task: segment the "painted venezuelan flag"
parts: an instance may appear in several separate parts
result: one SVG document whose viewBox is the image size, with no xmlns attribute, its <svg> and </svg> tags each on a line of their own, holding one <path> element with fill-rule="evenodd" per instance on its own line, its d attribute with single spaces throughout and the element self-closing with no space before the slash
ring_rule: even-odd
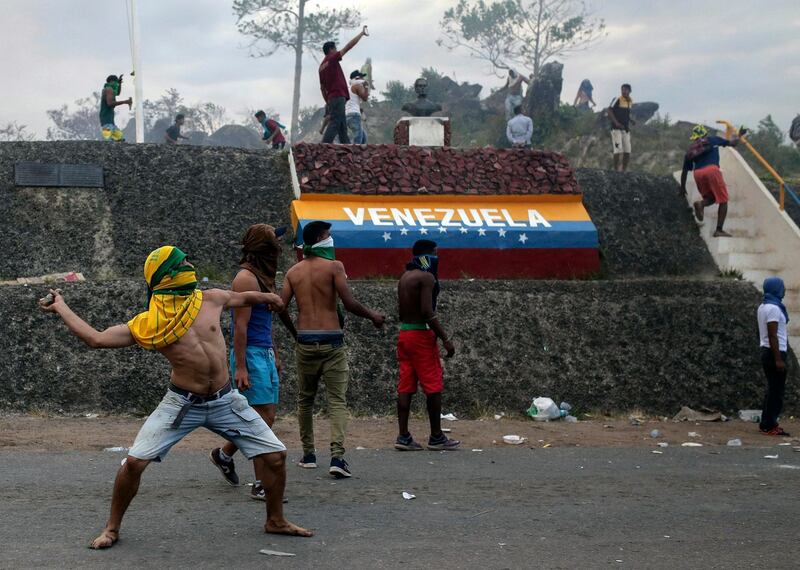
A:
<svg viewBox="0 0 800 570">
<path fill-rule="evenodd" d="M 438 243 L 441 260 L 441 276 L 447 278 L 470 276 L 489 278 L 534 277 L 570 278 L 593 273 L 599 269 L 598 237 L 595 228 L 578 195 L 502 196 L 367 196 L 319 194 L 306 194 L 292 203 L 292 218 L 299 246 L 304 225 L 312 220 L 323 220 L 331 223 L 338 258 L 344 262 L 351 277 L 395 275 L 402 273 L 414 242 L 420 239 L 429 239 Z"/>
</svg>

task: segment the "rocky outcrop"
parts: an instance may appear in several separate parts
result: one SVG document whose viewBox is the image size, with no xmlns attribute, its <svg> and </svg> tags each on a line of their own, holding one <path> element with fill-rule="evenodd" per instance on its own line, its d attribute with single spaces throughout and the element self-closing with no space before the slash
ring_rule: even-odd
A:
<svg viewBox="0 0 800 570">
<path fill-rule="evenodd" d="M 563 80 L 562 76 L 563 64 L 556 62 L 550 62 L 541 67 L 539 75 L 533 79 L 529 87 L 523 104 L 527 114 L 533 119 L 534 123 L 550 123 L 556 114 L 560 105 Z"/>
</svg>

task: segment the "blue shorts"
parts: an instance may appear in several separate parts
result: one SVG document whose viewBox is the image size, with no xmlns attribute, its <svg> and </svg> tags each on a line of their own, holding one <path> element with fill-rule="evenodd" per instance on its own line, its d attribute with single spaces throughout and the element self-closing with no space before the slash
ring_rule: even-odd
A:
<svg viewBox="0 0 800 570">
<path fill-rule="evenodd" d="M 246 351 L 246 364 L 251 386 L 248 390 L 241 391 L 251 406 L 270 404 L 277 404 L 279 400 L 279 379 L 273 349 L 254 346 L 247 346 Z M 234 354 L 232 350 L 229 357 L 231 379 L 235 383 L 236 366 Z"/>
<path fill-rule="evenodd" d="M 171 426 L 181 409 L 189 400 L 185 397 L 169 390 L 158 406 L 150 415 L 140 430 L 128 454 L 133 457 L 144 460 L 161 461 L 173 446 L 198 427 L 204 427 L 232 442 L 249 459 L 258 455 L 285 451 L 285 447 L 261 417 L 235 389 L 220 398 L 206 403 L 192 406 L 177 429 Z"/>
</svg>

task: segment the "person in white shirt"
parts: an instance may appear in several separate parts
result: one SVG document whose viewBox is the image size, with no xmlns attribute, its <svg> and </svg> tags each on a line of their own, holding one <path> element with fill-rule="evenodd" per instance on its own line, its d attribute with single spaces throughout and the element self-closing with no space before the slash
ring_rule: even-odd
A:
<svg viewBox="0 0 800 570">
<path fill-rule="evenodd" d="M 789 320 L 788 312 L 782 302 L 785 292 L 784 281 L 776 276 L 765 279 L 763 286 L 764 295 L 762 304 L 758 307 L 757 316 L 760 339 L 761 359 L 767 382 L 767 386 L 759 428 L 763 434 L 768 435 L 789 437 L 790 435 L 779 426 L 778 419 L 782 409 L 787 374 L 786 367 L 786 359 L 788 347 L 787 324 Z"/>
<path fill-rule="evenodd" d="M 367 102 L 369 95 L 369 90 L 365 78 L 366 76 L 357 69 L 350 74 L 350 89 L 352 96 L 346 101 L 345 108 L 345 112 L 347 125 L 352 135 L 353 144 L 366 144 L 366 135 L 364 127 L 364 118 L 361 106 L 362 102 Z"/>
<path fill-rule="evenodd" d="M 509 143 L 515 148 L 523 148 L 530 147 L 533 133 L 533 123 L 531 118 L 523 114 L 521 105 L 514 107 L 514 116 L 508 121 L 506 133 Z"/>
</svg>

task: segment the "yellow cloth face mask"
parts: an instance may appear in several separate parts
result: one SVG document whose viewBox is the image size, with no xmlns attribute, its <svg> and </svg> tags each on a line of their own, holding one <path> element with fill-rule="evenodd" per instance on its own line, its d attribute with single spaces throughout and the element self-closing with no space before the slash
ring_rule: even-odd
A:
<svg viewBox="0 0 800 570">
<path fill-rule="evenodd" d="M 183 265 L 186 254 L 174 246 L 163 246 L 151 252 L 144 265 L 144 276 L 149 288 L 150 296 L 148 310 L 131 319 L 128 324 L 131 334 L 139 345 L 147 349 L 161 349 L 179 340 L 190 328 L 200 311 L 203 295 L 197 287 L 196 273 L 190 265 Z"/>
</svg>

